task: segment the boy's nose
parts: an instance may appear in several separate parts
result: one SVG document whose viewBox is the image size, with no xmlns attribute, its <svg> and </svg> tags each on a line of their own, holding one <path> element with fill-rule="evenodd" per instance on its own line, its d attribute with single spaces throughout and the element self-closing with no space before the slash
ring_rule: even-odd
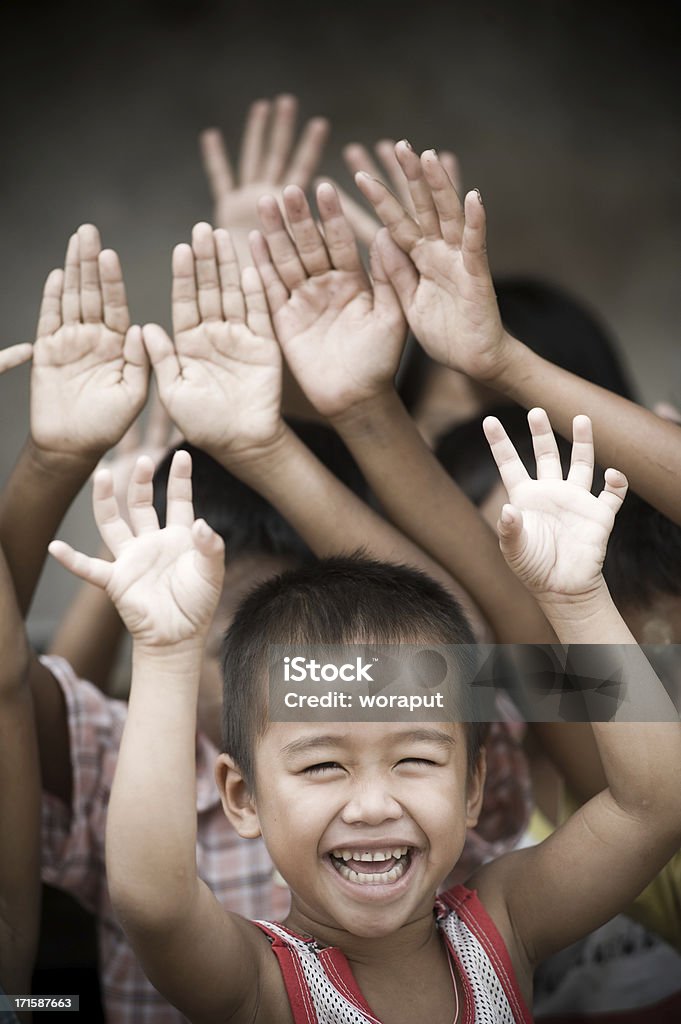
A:
<svg viewBox="0 0 681 1024">
<path fill-rule="evenodd" d="M 347 824 L 359 824 L 376 825 L 388 820 L 397 820 L 404 814 L 401 805 L 390 793 L 386 785 L 380 781 L 365 783 L 357 786 L 351 798 L 346 804 L 341 815 L 343 821 Z"/>
</svg>

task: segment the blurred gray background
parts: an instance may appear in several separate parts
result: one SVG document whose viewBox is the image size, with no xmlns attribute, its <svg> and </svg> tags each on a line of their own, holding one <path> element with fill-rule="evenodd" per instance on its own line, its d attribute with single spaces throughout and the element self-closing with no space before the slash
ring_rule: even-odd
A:
<svg viewBox="0 0 681 1024">
<path fill-rule="evenodd" d="M 172 245 L 187 238 L 193 221 L 210 218 L 211 206 L 195 145 L 198 130 L 213 123 L 222 127 L 235 155 L 247 105 L 255 98 L 287 90 L 299 94 L 303 116 L 325 113 L 334 123 L 325 168 L 349 187 L 340 158 L 341 145 L 356 139 L 368 144 L 383 136 L 408 137 L 416 147 L 454 148 L 462 161 L 465 185 L 482 189 L 489 217 L 492 271 L 536 273 L 565 286 L 596 309 L 615 334 L 646 404 L 661 399 L 681 402 L 679 246 L 681 222 L 678 39 L 675 28 L 677 3 L 591 3 L 550 0 L 434 4 L 426 0 L 309 5 L 208 0 L 119 0 L 114 4 L 9 4 L 0 73 L 5 102 L 2 218 L 3 344 L 32 339 L 42 283 L 49 269 L 61 263 L 67 235 L 82 221 L 93 220 L 122 258 L 134 320 L 169 322 L 169 261 Z M 1 478 L 6 477 L 27 431 L 28 371 L 21 369 L 0 380 Z M 44 638 L 74 586 L 63 570 L 50 565 L 31 616 L 34 636 Z M 59 534 L 93 552 L 96 542 L 87 497 L 81 497 Z"/>
</svg>

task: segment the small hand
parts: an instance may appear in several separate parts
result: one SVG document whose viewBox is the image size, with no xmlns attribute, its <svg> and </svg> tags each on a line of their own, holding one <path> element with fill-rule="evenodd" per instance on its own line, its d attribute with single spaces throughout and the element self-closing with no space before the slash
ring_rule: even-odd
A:
<svg viewBox="0 0 681 1024">
<path fill-rule="evenodd" d="M 214 220 L 217 225 L 231 232 L 242 263 L 249 250 L 242 252 L 241 238 L 246 241 L 248 232 L 258 226 L 257 203 L 263 194 L 274 193 L 280 196 L 284 184 L 295 184 L 304 189 L 308 187 L 318 166 L 329 131 L 329 122 L 323 118 L 313 118 L 306 123 L 297 146 L 293 149 L 297 112 L 297 99 L 290 95 L 279 95 L 273 102 L 262 100 L 253 103 L 247 116 L 242 139 L 238 173 L 235 177 L 221 133 L 216 129 L 207 129 L 200 137 L 201 150 L 215 205 Z"/>
<path fill-rule="evenodd" d="M 414 217 L 414 209 L 407 183 L 399 163 L 395 155 L 395 141 L 390 139 L 382 139 L 375 144 L 374 149 L 384 169 L 382 173 L 366 148 L 359 143 L 351 143 L 344 148 L 343 155 L 346 164 L 353 176 L 363 171 L 392 190 L 409 214 Z M 343 211 L 358 239 L 368 247 L 373 241 L 382 224 L 334 182 L 332 182 L 338 193 Z M 459 168 L 456 156 L 451 151 L 442 151 L 439 157 L 454 186 L 459 193 Z"/>
<path fill-rule="evenodd" d="M 433 150 L 427 151 L 419 158 L 406 141 L 401 141 L 394 150 L 407 182 L 415 212 L 412 217 L 383 184 L 364 173 L 357 174 L 355 181 L 387 229 L 377 235 L 378 249 L 388 277 L 398 296 L 410 326 L 427 353 L 438 362 L 482 380 L 492 378 L 499 369 L 505 350 L 505 339 L 486 255 L 485 213 L 478 191 L 468 192 L 463 206 L 445 169 Z"/>
<path fill-rule="evenodd" d="M 209 627 L 220 596 L 224 571 L 224 543 L 203 520 L 194 520 L 191 486 L 191 456 L 181 449 L 173 458 L 168 481 L 166 527 L 161 530 L 153 506 L 153 463 L 147 456 L 138 459 L 129 482 L 128 507 L 132 530 L 121 516 L 113 490 L 113 480 L 109 470 L 100 470 L 95 477 L 93 492 L 94 515 L 102 538 L 114 556 L 113 562 L 90 557 L 57 540 L 49 544 L 50 553 L 66 568 L 78 576 L 104 589 L 115 604 L 126 626 L 136 641 L 151 646 L 174 644 L 204 636 Z"/>
<path fill-rule="evenodd" d="M 509 504 L 504 505 L 498 525 L 501 549 L 508 564 L 537 599 L 551 600 L 558 596 L 583 597 L 598 591 L 603 585 L 601 572 L 607 541 L 627 490 L 627 481 L 623 474 L 613 469 L 606 470 L 604 491 L 596 498 L 590 491 L 593 477 L 594 455 L 591 421 L 586 415 L 574 418 L 571 464 L 567 479 L 563 480 L 559 454 L 547 414 L 543 409 L 532 409 L 528 415 L 537 466 L 537 480 L 530 477 L 499 420 L 488 416 L 482 425 L 508 495 Z"/>
<path fill-rule="evenodd" d="M 268 302 L 277 336 L 289 365 L 310 402 L 321 415 L 332 417 L 392 384 L 406 337 L 406 327 L 399 305 L 375 251 L 372 255 L 373 286 L 363 267 L 352 231 L 342 211 L 336 191 L 328 182 L 318 187 L 317 200 L 324 235 L 318 229 L 302 190 L 291 185 L 284 190 L 284 208 L 292 229 L 289 236 L 279 207 L 272 197 L 264 197 L 258 205 L 265 235 L 253 232 L 251 239 L 253 256 L 267 294 Z"/>
<path fill-rule="evenodd" d="M 174 343 L 158 325 L 144 325 L 144 341 L 154 369 L 161 399 L 173 421 L 188 440 L 209 452 L 237 455 L 255 448 L 263 448 L 276 440 L 285 429 L 281 417 L 282 358 L 274 334 L 260 277 L 252 266 L 240 271 L 229 233 L 202 223 L 193 228 L 192 245 L 177 245 L 173 255 L 173 313 Z"/>
<path fill-rule="evenodd" d="M 33 355 L 31 386 L 31 433 L 37 447 L 45 450 L 98 457 L 118 442 L 142 408 L 147 394 L 148 363 L 139 326 L 130 326 L 125 290 L 118 256 L 111 250 L 102 251 L 97 229 L 91 225 L 82 225 L 69 241 L 64 270 L 53 270 L 46 280 Z"/>
</svg>

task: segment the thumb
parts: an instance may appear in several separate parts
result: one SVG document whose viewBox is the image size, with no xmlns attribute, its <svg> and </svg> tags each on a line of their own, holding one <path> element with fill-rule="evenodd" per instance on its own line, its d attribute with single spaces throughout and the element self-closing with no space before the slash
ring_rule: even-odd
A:
<svg viewBox="0 0 681 1024">
<path fill-rule="evenodd" d="M 374 248 L 379 260 L 385 277 L 394 290 L 405 313 L 412 304 L 419 280 L 419 274 L 409 256 L 394 242 L 387 228 L 380 228 L 374 243 Z"/>
</svg>

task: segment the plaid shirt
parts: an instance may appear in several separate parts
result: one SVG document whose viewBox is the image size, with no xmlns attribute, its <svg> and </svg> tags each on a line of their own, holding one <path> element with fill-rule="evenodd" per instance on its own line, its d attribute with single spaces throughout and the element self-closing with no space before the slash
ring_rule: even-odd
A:
<svg viewBox="0 0 681 1024">
<path fill-rule="evenodd" d="M 126 703 L 106 697 L 92 685 L 78 678 L 65 660 L 48 656 L 41 660 L 61 686 L 66 701 L 73 783 L 72 808 L 44 793 L 42 851 L 44 881 L 73 895 L 83 906 L 97 916 L 101 984 L 107 1020 L 113 1024 L 178 1024 L 186 1019 L 162 998 L 145 976 L 111 908 L 105 872 L 105 828 L 107 808 L 127 710 Z M 239 837 L 224 817 L 214 779 L 217 750 L 204 735 L 197 736 L 197 863 L 198 873 L 225 907 L 250 919 L 285 917 L 289 903 L 288 891 L 273 881 L 273 868 L 262 840 L 245 840 Z"/>
</svg>

